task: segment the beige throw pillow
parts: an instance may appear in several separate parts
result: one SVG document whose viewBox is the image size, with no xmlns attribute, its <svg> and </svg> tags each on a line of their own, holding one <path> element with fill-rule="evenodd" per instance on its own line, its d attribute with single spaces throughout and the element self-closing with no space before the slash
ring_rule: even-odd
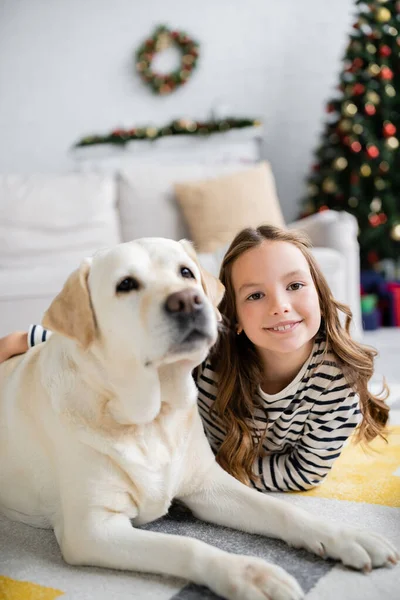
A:
<svg viewBox="0 0 400 600">
<path fill-rule="evenodd" d="M 263 162 L 246 170 L 229 175 L 211 179 L 194 182 L 176 183 L 174 187 L 178 202 L 181 207 L 192 238 L 198 251 L 203 252 L 212 252 L 221 246 L 231 242 L 236 233 L 247 226 L 256 227 L 262 224 L 270 224 L 284 227 L 284 221 L 277 196 L 274 179 L 269 163 Z"/>
</svg>

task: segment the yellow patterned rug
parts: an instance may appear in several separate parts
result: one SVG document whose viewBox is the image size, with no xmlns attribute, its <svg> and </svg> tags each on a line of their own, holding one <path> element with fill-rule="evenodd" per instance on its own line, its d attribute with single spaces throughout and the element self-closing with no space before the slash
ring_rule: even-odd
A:
<svg viewBox="0 0 400 600">
<path fill-rule="evenodd" d="M 400 426 L 392 426 L 389 431 L 388 444 L 380 438 L 374 440 L 366 450 L 362 446 L 351 443 L 344 448 L 341 455 L 334 464 L 331 471 L 322 484 L 318 487 L 306 492 L 297 493 L 297 495 L 345 500 L 400 508 Z"/>
</svg>

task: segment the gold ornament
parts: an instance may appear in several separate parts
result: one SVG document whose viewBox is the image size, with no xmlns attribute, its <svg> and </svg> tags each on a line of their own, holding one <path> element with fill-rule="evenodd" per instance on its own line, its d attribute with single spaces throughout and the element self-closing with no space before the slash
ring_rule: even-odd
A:
<svg viewBox="0 0 400 600">
<path fill-rule="evenodd" d="M 398 35 L 398 31 L 394 26 L 393 28 L 392 26 L 388 28 L 388 33 L 394 37 Z"/>
<path fill-rule="evenodd" d="M 364 129 L 362 125 L 360 124 L 355 124 L 353 127 L 353 132 L 357 135 L 361 135 L 363 133 Z"/>
<path fill-rule="evenodd" d="M 315 184 L 309 184 L 308 187 L 308 194 L 311 196 L 317 196 L 319 192 L 319 189 L 317 185 Z"/>
<path fill-rule="evenodd" d="M 332 194 L 336 192 L 337 191 L 337 187 L 335 182 L 332 178 L 328 177 L 323 181 L 322 186 L 322 188 L 325 193 Z"/>
<path fill-rule="evenodd" d="M 339 129 L 344 133 L 346 133 L 350 131 L 352 127 L 352 121 L 349 119 L 341 119 L 339 123 Z"/>
<path fill-rule="evenodd" d="M 386 184 L 384 180 L 381 178 L 376 178 L 374 181 L 374 185 L 376 189 L 376 190 L 381 191 L 385 189 L 386 188 Z"/>
<path fill-rule="evenodd" d="M 379 65 L 375 63 L 373 63 L 368 67 L 368 71 L 372 76 L 376 76 L 379 74 L 381 69 Z"/>
<path fill-rule="evenodd" d="M 394 241 L 400 241 L 400 223 L 396 223 L 392 228 L 391 232 L 391 236 Z"/>
<path fill-rule="evenodd" d="M 190 55 L 184 55 L 182 59 L 183 64 L 187 65 L 191 65 L 194 61 L 194 56 Z"/>
<path fill-rule="evenodd" d="M 337 157 L 333 162 L 333 166 L 335 170 L 341 171 L 347 168 L 348 163 L 347 159 L 344 157 Z"/>
<path fill-rule="evenodd" d="M 361 166 L 360 170 L 360 174 L 364 177 L 368 177 L 371 175 L 372 171 L 370 166 L 366 163 L 365 163 Z"/>
<path fill-rule="evenodd" d="M 370 207 L 373 212 L 378 212 L 381 210 L 382 202 L 380 198 L 376 197 L 371 201 Z"/>
<path fill-rule="evenodd" d="M 387 84 L 385 87 L 385 92 L 389 97 L 393 97 L 396 95 L 396 91 L 394 87 L 390 84 Z"/>
<path fill-rule="evenodd" d="M 357 112 L 358 111 L 357 107 L 354 103 L 350 102 L 346 102 L 344 106 L 344 114 L 347 116 L 354 116 Z"/>
<path fill-rule="evenodd" d="M 376 46 L 371 43 L 368 43 L 366 47 L 367 51 L 371 54 L 375 54 L 376 52 Z"/>
<path fill-rule="evenodd" d="M 351 206 L 353 208 L 357 207 L 359 202 L 357 198 L 353 196 L 349 198 L 348 202 L 349 206 Z"/>
<path fill-rule="evenodd" d="M 379 104 L 380 100 L 380 96 L 374 91 L 368 91 L 366 95 L 367 101 L 373 104 Z"/>
<path fill-rule="evenodd" d="M 378 22 L 383 23 L 388 22 L 391 18 L 392 16 L 390 11 L 385 7 L 379 7 L 376 12 L 376 18 Z"/>
<path fill-rule="evenodd" d="M 386 146 L 391 150 L 396 150 L 399 146 L 399 141 L 396 137 L 392 136 L 391 135 L 385 142 Z"/>
<path fill-rule="evenodd" d="M 154 127 L 149 127 L 147 128 L 146 128 L 145 132 L 147 136 L 147 137 L 152 138 L 156 137 L 158 130 Z"/>
</svg>

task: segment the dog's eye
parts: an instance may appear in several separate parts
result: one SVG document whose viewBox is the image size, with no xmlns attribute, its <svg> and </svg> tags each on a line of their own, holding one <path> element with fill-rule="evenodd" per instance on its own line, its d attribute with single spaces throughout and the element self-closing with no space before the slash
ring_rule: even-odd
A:
<svg viewBox="0 0 400 600">
<path fill-rule="evenodd" d="M 132 277 L 126 277 L 118 284 L 116 288 L 116 292 L 120 292 L 124 293 L 139 289 L 141 287 L 139 281 L 136 279 Z"/>
<path fill-rule="evenodd" d="M 191 278 L 195 279 L 195 278 L 192 272 L 189 268 L 185 267 L 181 267 L 180 272 L 183 278 Z"/>
</svg>

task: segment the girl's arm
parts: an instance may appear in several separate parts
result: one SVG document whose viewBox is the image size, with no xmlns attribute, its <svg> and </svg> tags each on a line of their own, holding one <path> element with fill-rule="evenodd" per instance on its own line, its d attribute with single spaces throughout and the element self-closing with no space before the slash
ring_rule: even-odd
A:
<svg viewBox="0 0 400 600">
<path fill-rule="evenodd" d="M 51 332 L 38 325 L 31 325 L 28 332 L 14 332 L 0 339 L 0 363 L 13 356 L 25 353 L 30 348 L 46 340 L 51 336 Z"/>
<path fill-rule="evenodd" d="M 21 354 L 25 353 L 28 349 L 28 336 L 27 332 L 14 332 L 0 339 L 0 363 L 15 355 Z"/>
<path fill-rule="evenodd" d="M 303 435 L 290 452 L 285 454 L 273 454 L 258 458 L 254 467 L 254 471 L 260 478 L 255 487 L 260 491 L 303 491 L 313 488 L 322 482 L 339 456 L 346 441 L 360 422 L 360 414 L 358 398 L 352 390 L 348 388 L 344 391 L 344 396 L 337 402 L 329 403 L 329 389 L 316 400 L 306 424 Z"/>
</svg>

